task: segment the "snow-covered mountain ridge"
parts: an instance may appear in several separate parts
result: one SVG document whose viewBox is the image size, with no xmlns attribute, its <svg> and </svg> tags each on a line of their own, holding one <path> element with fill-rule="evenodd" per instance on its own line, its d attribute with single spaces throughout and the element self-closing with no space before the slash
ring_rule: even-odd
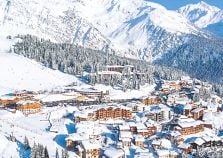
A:
<svg viewBox="0 0 223 158">
<path fill-rule="evenodd" d="M 220 8 L 213 6 L 210 5 L 202 1 L 200 3 L 194 4 L 189 4 L 185 6 L 180 8 L 178 11 L 180 13 L 184 16 L 190 21 L 196 25 L 197 27 L 205 29 L 219 36 L 222 36 L 223 34 L 223 29 L 222 25 L 223 21 L 223 10 L 220 9 Z"/>
<path fill-rule="evenodd" d="M 194 4 L 190 4 L 180 8 L 179 10 L 179 14 L 180 13 L 186 17 L 186 18 L 192 22 L 197 26 L 201 28 L 204 28 L 211 24 L 218 22 L 223 19 L 223 11 L 220 9 L 214 6 L 212 6 L 202 1 L 200 3 Z"/>
<path fill-rule="evenodd" d="M 1 13 L 0 24 L 1 34 L 10 34 L 14 35 L 19 34 L 30 34 L 57 42 L 73 43 L 85 47 L 107 51 L 113 49 L 118 55 L 146 60 L 151 62 L 160 64 L 167 63 L 166 65 L 175 67 L 181 69 L 202 79 L 209 79 L 213 76 L 207 76 L 206 69 L 202 67 L 195 65 L 196 73 L 193 73 L 193 69 L 186 68 L 177 62 L 183 60 L 185 56 L 190 55 L 190 61 L 186 64 L 197 63 L 209 63 L 210 69 L 216 71 L 221 81 L 222 72 L 212 67 L 215 66 L 210 64 L 213 54 L 219 54 L 221 57 L 221 40 L 219 41 L 213 35 L 206 31 L 201 30 L 196 24 L 191 22 L 183 15 L 174 11 L 168 10 L 161 5 L 145 0 L 97 0 L 97 3 L 93 0 L 66 0 L 62 1 L 56 0 L 24 0 L 0 0 Z M 201 2 L 200 6 L 211 12 L 216 12 L 220 10 L 214 7 L 205 8 L 206 3 Z M 205 50 L 203 55 L 211 58 L 196 58 L 196 50 Z M 168 62 L 166 55 L 174 57 L 174 62 Z M 185 44 L 191 51 L 183 51 Z M 221 63 L 221 58 L 215 58 L 216 63 Z M 194 41 L 200 44 L 189 44 L 188 41 Z M 213 42 L 206 42 L 210 40 L 217 41 L 217 45 Z M 215 67 L 219 69 L 222 65 Z M 197 49 L 198 45 L 202 49 Z M 213 46 L 207 44 L 212 43 Z"/>
<path fill-rule="evenodd" d="M 142 0 L 133 1 L 125 0 L 98 0 L 96 4 L 94 0 L 73 0 L 55 1 L 49 0 L 45 1 L 41 0 L 29 0 L 24 1 L 18 0 L 1 0 L 0 2 L 1 10 L 0 27 L 3 32 L 10 34 L 31 34 L 58 42 L 68 42 L 96 49 L 104 50 L 108 47 L 116 50 L 124 50 L 121 52 L 127 56 L 141 58 L 151 61 L 156 56 L 164 51 L 171 49 L 179 40 L 177 36 L 186 33 L 197 34 L 198 30 L 193 26 L 180 14 L 173 11 L 169 11 L 162 6 L 158 4 Z M 155 47 L 160 44 L 159 48 Z"/>
</svg>

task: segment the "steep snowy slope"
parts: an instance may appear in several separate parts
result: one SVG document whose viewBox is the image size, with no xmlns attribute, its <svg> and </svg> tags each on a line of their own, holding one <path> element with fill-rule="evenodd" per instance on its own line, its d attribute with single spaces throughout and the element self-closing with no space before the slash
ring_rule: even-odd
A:
<svg viewBox="0 0 223 158">
<path fill-rule="evenodd" d="M 17 55 L 13 53 L 6 53 L 7 51 L 7 47 L 11 45 L 13 43 L 12 42 L 3 38 L 0 38 L 0 73 L 1 71 L 0 80 L 0 94 L 3 93 L 7 92 L 11 90 L 24 90 L 22 89 L 31 90 L 41 90 L 50 89 L 59 86 L 65 85 L 77 81 L 77 79 L 73 76 L 61 73 L 61 72 L 54 70 L 52 70 L 41 65 L 34 61 L 21 56 Z"/>
<path fill-rule="evenodd" d="M 179 43 L 179 35 L 187 33 L 197 34 L 198 30 L 194 27 L 180 14 L 173 11 L 169 11 L 160 5 L 158 4 L 143 0 L 97 0 L 97 3 L 93 0 L 63 0 L 65 1 L 56 0 L 0 0 L 1 13 L 0 26 L 1 30 L 10 34 L 26 34 L 28 33 L 36 35 L 40 37 L 49 38 L 57 42 L 73 42 L 82 46 L 105 50 L 108 48 L 113 48 L 116 50 L 123 50 L 124 55 L 133 57 L 142 58 L 150 61 L 160 53 L 167 51 Z"/>
<path fill-rule="evenodd" d="M 190 21 L 200 28 L 204 28 L 216 34 L 221 36 L 223 33 L 223 28 L 221 24 L 223 21 L 223 10 L 220 9 L 214 6 L 212 6 L 202 1 L 200 3 L 194 4 L 190 4 L 180 8 L 178 11 L 180 13 L 184 16 Z"/>
<path fill-rule="evenodd" d="M 0 0 L 0 27 L 1 33 L 14 35 L 21 34 L 31 34 L 36 35 L 42 38 L 49 39 L 56 42 L 65 42 L 77 44 L 98 49 L 103 49 L 105 45 L 110 45 L 110 41 L 105 38 L 100 32 L 84 19 L 76 14 L 76 10 L 73 10 L 76 2 L 69 0 L 19 0 Z"/>
<path fill-rule="evenodd" d="M 116 46 L 120 49 L 133 50 L 136 54 L 132 54 L 140 58 L 145 59 L 150 61 L 154 59 L 160 53 L 164 52 L 178 44 L 180 39 L 177 37 L 180 35 L 189 33 L 193 34 L 197 34 L 198 30 L 189 23 L 186 18 L 179 14 L 173 11 L 169 11 L 165 9 L 165 8 L 158 4 L 142 0 L 98 0 L 98 4 L 93 0 L 83 0 L 76 6 L 75 10 L 78 10 L 79 14 L 83 15 L 108 38 L 115 43 Z"/>
</svg>

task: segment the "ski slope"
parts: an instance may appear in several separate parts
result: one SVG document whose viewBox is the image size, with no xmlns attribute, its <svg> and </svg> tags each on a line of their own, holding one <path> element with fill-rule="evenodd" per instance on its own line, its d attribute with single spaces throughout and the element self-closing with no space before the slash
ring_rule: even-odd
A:
<svg viewBox="0 0 223 158">
<path fill-rule="evenodd" d="M 13 43 L 15 41 L 8 40 L 1 36 L 0 41 L 0 74 L 1 72 L 0 79 L 0 94 L 3 94 L 9 92 L 13 90 L 31 90 L 35 91 L 42 90 L 49 90 L 53 88 L 63 86 L 77 81 L 77 78 L 71 75 L 68 75 L 58 71 L 47 68 L 40 64 L 32 60 L 26 58 L 22 56 L 17 55 L 13 53 L 8 53 L 8 51 Z"/>
</svg>

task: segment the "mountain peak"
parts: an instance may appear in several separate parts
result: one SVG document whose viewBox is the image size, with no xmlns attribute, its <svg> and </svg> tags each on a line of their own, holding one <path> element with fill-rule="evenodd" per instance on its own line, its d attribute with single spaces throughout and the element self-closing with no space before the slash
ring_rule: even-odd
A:
<svg viewBox="0 0 223 158">
<path fill-rule="evenodd" d="M 208 26 L 210 24 L 216 23 L 222 20 L 223 16 L 222 10 L 218 8 L 218 7 L 210 5 L 207 3 L 203 1 L 200 2 L 196 4 L 189 4 L 185 6 L 180 8 L 178 11 L 180 13 L 190 21 L 200 28 L 204 28 Z"/>
</svg>

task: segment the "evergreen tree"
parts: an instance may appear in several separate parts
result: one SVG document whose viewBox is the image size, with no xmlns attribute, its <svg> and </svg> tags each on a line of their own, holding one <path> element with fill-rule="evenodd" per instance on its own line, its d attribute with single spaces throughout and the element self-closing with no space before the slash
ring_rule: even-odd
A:
<svg viewBox="0 0 223 158">
<path fill-rule="evenodd" d="M 44 152 L 44 158 L 49 158 L 49 155 L 47 147 L 45 145 Z"/>
<path fill-rule="evenodd" d="M 56 151 L 55 158 L 59 158 L 58 148 L 56 148 Z"/>
<path fill-rule="evenodd" d="M 37 158 L 37 146 L 35 142 L 34 141 L 33 147 L 31 149 L 31 158 Z"/>
<path fill-rule="evenodd" d="M 25 150 L 31 149 L 30 148 L 29 142 L 27 137 L 25 135 L 24 142 L 24 146 Z"/>
</svg>

